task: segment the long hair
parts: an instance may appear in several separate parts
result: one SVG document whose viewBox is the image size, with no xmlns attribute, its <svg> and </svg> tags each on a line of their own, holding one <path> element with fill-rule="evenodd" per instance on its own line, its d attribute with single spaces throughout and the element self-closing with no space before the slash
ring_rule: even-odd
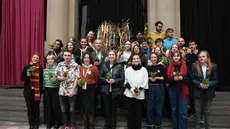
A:
<svg viewBox="0 0 230 129">
<path fill-rule="evenodd" d="M 175 44 L 178 48 L 178 52 L 179 50 L 180 52 L 178 44 L 174 43 L 170 46 L 170 47 L 168 55 L 168 59 L 169 57 L 171 59 L 173 56 L 172 48 Z"/>
<path fill-rule="evenodd" d="M 212 64 L 211 61 L 209 54 L 206 50 L 203 50 L 199 52 L 198 57 L 201 53 L 205 53 L 207 57 L 208 61 L 207 61 L 208 75 L 212 74 L 211 73 Z M 196 71 L 198 76 L 201 76 L 201 67 L 200 69 L 201 64 L 199 60 L 199 56 L 198 59 L 196 66 Z"/>
<path fill-rule="evenodd" d="M 116 55 L 115 56 L 114 64 L 117 63 L 118 59 L 117 61 L 117 52 L 114 50 L 110 50 L 109 52 L 108 50 L 107 57 L 109 57 L 109 53 L 112 52 Z M 110 62 L 109 59 L 108 62 Z"/>
</svg>

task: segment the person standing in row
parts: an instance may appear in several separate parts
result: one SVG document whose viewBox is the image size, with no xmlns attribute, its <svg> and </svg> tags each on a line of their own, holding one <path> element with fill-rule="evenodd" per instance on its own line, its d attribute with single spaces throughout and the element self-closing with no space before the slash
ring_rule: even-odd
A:
<svg viewBox="0 0 230 129">
<path fill-rule="evenodd" d="M 172 62 L 168 67 L 167 73 L 169 86 L 168 91 L 171 107 L 172 114 L 173 128 L 174 129 L 187 129 L 188 127 L 188 107 L 187 109 L 188 102 L 188 98 L 189 94 L 188 85 L 186 84 L 187 72 L 187 68 L 186 63 L 182 60 L 182 56 L 180 52 L 178 51 L 176 51 L 172 53 Z"/>
<path fill-rule="evenodd" d="M 196 124 L 195 129 L 200 129 L 200 125 L 201 113 L 203 113 L 204 117 L 204 119 L 205 129 L 210 129 L 210 119 L 211 109 L 213 98 L 215 98 L 215 87 L 218 82 L 218 76 L 217 65 L 211 62 L 211 60 L 208 52 L 204 50 L 202 50 L 198 55 L 198 62 L 193 64 L 192 67 L 192 81 L 194 84 L 195 85 L 194 90 L 195 110 L 196 113 L 195 118 Z"/>
<path fill-rule="evenodd" d="M 76 123 L 75 125 L 76 119 L 76 109 L 77 95 L 76 97 L 77 91 L 77 81 L 76 77 L 79 76 L 79 71 L 78 64 L 73 61 L 71 61 L 71 53 L 68 51 L 64 51 L 63 54 L 64 61 L 58 64 L 57 68 L 56 69 L 55 74 L 60 82 L 59 95 L 60 102 L 64 124 L 61 129 L 64 129 L 69 126 L 73 129 L 76 129 Z"/>
<path fill-rule="evenodd" d="M 119 104 L 120 99 L 123 93 L 123 88 L 124 78 L 124 68 L 121 64 L 117 63 L 117 57 L 116 52 L 112 51 L 111 50 L 108 54 L 108 62 L 104 63 L 100 70 L 100 79 L 102 96 L 105 112 L 105 122 L 104 129 L 114 129 L 116 128 L 117 114 L 116 115 L 117 108 Z"/>
<path fill-rule="evenodd" d="M 147 66 L 147 70 L 149 74 L 149 88 L 146 92 L 147 111 L 147 128 L 150 129 L 160 129 L 162 124 L 163 113 L 164 105 L 164 98 L 165 100 L 164 93 L 164 86 L 166 79 L 167 81 L 167 76 L 165 68 L 162 64 L 159 64 L 159 55 L 156 53 L 151 53 L 150 57 L 151 65 L 152 66 Z"/>
<path fill-rule="evenodd" d="M 29 129 L 39 129 L 40 115 L 40 100 L 43 89 L 43 71 L 42 66 L 41 66 L 39 61 L 40 59 L 40 54 L 36 53 L 34 53 L 30 62 L 29 65 L 27 65 L 23 68 L 21 76 L 21 80 L 24 81 L 24 88 L 23 93 L 25 100 L 27 108 L 27 114 L 29 122 Z"/>
<path fill-rule="evenodd" d="M 54 126 L 54 129 L 58 129 L 62 122 L 61 110 L 60 105 L 58 91 L 59 93 L 59 82 L 55 74 L 56 66 L 56 60 L 55 55 L 51 54 L 49 56 L 48 54 L 46 58 L 47 62 L 47 66 L 45 70 L 44 68 L 43 78 L 44 92 L 44 120 L 47 125 L 47 129 L 51 129 L 52 126 Z"/>
<path fill-rule="evenodd" d="M 94 129 L 94 123 L 96 104 L 96 99 L 95 99 L 97 95 L 97 87 L 99 80 L 99 71 L 97 67 L 93 65 L 92 64 L 93 61 L 89 54 L 84 54 L 83 57 L 82 66 L 80 66 L 80 76 L 78 80 L 78 85 L 82 88 L 79 88 L 80 99 L 81 103 L 81 108 L 85 123 L 85 129 Z"/>
<path fill-rule="evenodd" d="M 145 96 L 145 89 L 148 89 L 148 73 L 146 69 L 146 68 L 141 65 L 141 59 L 139 55 L 135 54 L 131 56 L 132 63 L 132 67 L 127 68 L 125 71 L 125 86 L 126 88 L 124 93 L 127 98 L 128 104 L 128 117 L 127 119 L 128 129 L 141 129 L 142 127 L 142 113 Z"/>
</svg>

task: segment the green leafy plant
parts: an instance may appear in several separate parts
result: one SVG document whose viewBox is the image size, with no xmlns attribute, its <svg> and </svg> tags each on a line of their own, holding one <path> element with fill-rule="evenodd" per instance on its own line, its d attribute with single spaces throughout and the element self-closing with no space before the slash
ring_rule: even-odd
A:
<svg viewBox="0 0 230 129">
<path fill-rule="evenodd" d="M 202 84 L 207 85 L 211 84 L 210 83 L 210 81 L 208 77 L 207 79 L 203 79 Z"/>
<path fill-rule="evenodd" d="M 78 83 L 82 86 L 85 84 L 85 80 L 83 78 L 79 77 Z"/>
<path fill-rule="evenodd" d="M 50 78 L 54 77 L 52 76 L 54 75 L 50 72 L 48 72 L 49 79 Z"/>
<path fill-rule="evenodd" d="M 155 78 L 157 76 L 157 72 L 150 72 L 149 76 L 150 74 L 150 77 Z"/>
<path fill-rule="evenodd" d="M 176 71 L 175 73 L 175 77 L 176 75 L 177 77 L 182 75 L 182 73 L 178 71 Z"/>
<path fill-rule="evenodd" d="M 36 70 L 36 68 L 32 66 L 32 68 L 31 66 L 28 70 L 27 68 L 27 72 L 35 72 Z"/>
<path fill-rule="evenodd" d="M 163 48 L 164 53 L 165 52 L 169 49 L 165 46 Z"/>
<path fill-rule="evenodd" d="M 68 75 L 68 71 L 65 71 L 63 74 L 64 77 L 67 77 Z"/>
<path fill-rule="evenodd" d="M 137 93 L 141 92 L 140 91 L 138 87 L 136 85 L 134 88 L 134 92 Z"/>
<path fill-rule="evenodd" d="M 123 51 L 122 52 L 126 49 L 124 47 L 120 47 L 119 50 L 119 51 Z"/>
<path fill-rule="evenodd" d="M 113 73 L 109 72 L 107 73 L 106 74 L 106 79 L 108 80 L 112 78 L 112 74 Z"/>
</svg>

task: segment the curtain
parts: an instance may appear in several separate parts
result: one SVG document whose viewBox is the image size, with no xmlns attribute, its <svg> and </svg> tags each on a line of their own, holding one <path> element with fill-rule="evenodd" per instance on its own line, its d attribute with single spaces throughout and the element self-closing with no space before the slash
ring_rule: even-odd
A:
<svg viewBox="0 0 230 129">
<path fill-rule="evenodd" d="M 142 1 L 140 0 L 89 0 L 88 7 L 89 5 L 88 12 L 88 17 L 89 15 L 88 22 L 88 26 L 87 30 L 92 30 L 96 32 L 98 27 L 102 21 L 110 21 L 114 23 L 121 23 L 123 19 L 124 21 L 129 19 L 131 28 L 133 33 L 131 34 L 135 35 L 137 31 L 139 31 L 143 32 L 144 25 L 143 16 L 143 8 Z"/>
<path fill-rule="evenodd" d="M 37 52 L 41 54 L 41 64 L 43 64 L 44 50 L 44 0 L 2 0 L 2 25 L 1 29 L 0 52 L 0 56 L 1 60 L 0 67 L 0 85 L 22 85 L 21 78 L 21 71 L 25 65 L 29 64 L 31 57 L 32 53 Z"/>
<path fill-rule="evenodd" d="M 230 60 L 229 55 L 229 49 L 230 45 L 229 41 L 230 27 L 230 0 L 222 0 L 218 1 L 214 0 L 181 0 L 181 33 L 182 37 L 184 37 L 186 41 L 192 39 L 196 41 L 200 50 L 204 49 L 210 52 L 211 60 L 218 65 L 219 78 L 220 82 L 217 89 L 230 89 L 229 84 L 230 86 L 230 72 L 229 65 Z"/>
</svg>

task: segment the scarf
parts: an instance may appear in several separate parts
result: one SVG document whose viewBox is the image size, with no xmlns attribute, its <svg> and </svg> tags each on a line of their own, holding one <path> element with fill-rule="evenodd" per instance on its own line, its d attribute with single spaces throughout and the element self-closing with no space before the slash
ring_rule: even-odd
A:
<svg viewBox="0 0 230 129">
<path fill-rule="evenodd" d="M 136 71 L 141 69 L 142 67 L 143 66 L 139 64 L 137 65 L 132 65 L 133 70 Z"/>
<path fill-rule="evenodd" d="M 31 88 L 34 88 L 34 99 L 36 100 L 40 100 L 40 87 L 39 78 L 40 74 L 39 76 L 40 67 L 38 63 L 34 64 L 31 62 L 30 63 L 30 67 L 34 67 L 35 68 L 35 72 L 32 72 L 32 74 L 30 78 L 30 84 Z"/>
<path fill-rule="evenodd" d="M 175 62 L 171 63 L 168 67 L 168 71 L 167 72 L 168 78 L 172 78 L 174 77 L 175 67 L 177 66 L 181 66 L 180 71 L 182 74 L 183 78 L 187 76 L 187 67 L 184 61 L 180 61 L 176 63 Z M 181 81 L 178 81 L 178 85 L 181 87 L 182 91 L 182 97 L 184 98 L 188 98 L 189 93 L 188 86 L 187 84 Z"/>
</svg>

